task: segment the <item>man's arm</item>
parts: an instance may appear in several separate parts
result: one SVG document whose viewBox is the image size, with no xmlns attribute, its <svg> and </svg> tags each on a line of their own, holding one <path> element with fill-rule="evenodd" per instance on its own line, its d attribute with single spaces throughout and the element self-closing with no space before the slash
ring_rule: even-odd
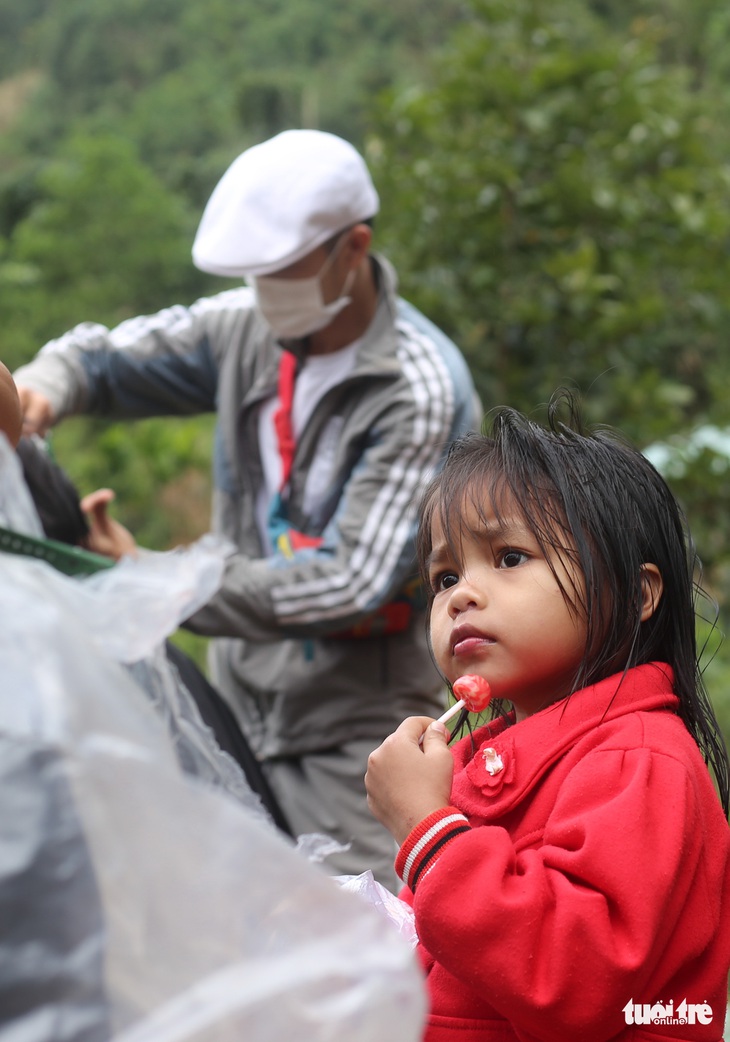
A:
<svg viewBox="0 0 730 1042">
<path fill-rule="evenodd" d="M 190 307 L 174 306 L 152 315 L 129 319 L 113 329 L 97 324 L 83 323 L 46 345 L 33 360 L 14 374 L 25 413 L 26 432 L 43 432 L 67 415 L 84 412 L 119 418 L 159 415 L 187 415 L 214 410 L 219 360 L 228 336 L 250 308 L 250 291 L 243 287 L 197 302 Z"/>
</svg>

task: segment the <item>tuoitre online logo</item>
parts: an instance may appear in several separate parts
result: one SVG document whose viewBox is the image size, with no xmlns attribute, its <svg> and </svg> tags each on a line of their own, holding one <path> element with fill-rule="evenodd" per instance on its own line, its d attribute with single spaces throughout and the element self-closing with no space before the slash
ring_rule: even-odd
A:
<svg viewBox="0 0 730 1042">
<path fill-rule="evenodd" d="M 685 998 L 675 1009 L 673 1001 L 666 1003 L 658 1002 L 653 1004 L 637 1003 L 631 1000 L 623 1008 L 625 1019 L 627 1025 L 711 1025 L 713 1018 L 713 1012 L 711 1007 L 707 1002 L 699 1003 L 688 1003 Z"/>
</svg>

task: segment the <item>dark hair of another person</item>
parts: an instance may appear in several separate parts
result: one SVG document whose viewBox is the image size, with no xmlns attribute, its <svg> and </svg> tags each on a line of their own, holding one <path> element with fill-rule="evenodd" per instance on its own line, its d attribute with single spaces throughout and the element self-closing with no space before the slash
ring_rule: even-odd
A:
<svg viewBox="0 0 730 1042">
<path fill-rule="evenodd" d="M 571 575 L 577 572 L 582 581 L 569 588 L 552 567 L 569 609 L 586 621 L 586 647 L 574 679 L 573 691 L 640 664 L 661 660 L 672 667 L 679 714 L 713 772 L 726 815 L 730 799 L 730 770 L 726 746 L 703 683 L 698 659 L 695 627 L 697 597 L 705 596 L 696 577 L 700 568 L 684 516 L 668 485 L 649 461 L 617 433 L 605 428 L 583 431 L 576 403 L 566 392 L 551 400 L 546 428 L 510 408 L 495 410 L 488 435 L 470 434 L 453 444 L 443 469 L 425 491 L 421 505 L 418 545 L 419 564 L 426 579 L 433 521 L 438 520 L 458 561 L 466 503 L 485 519 L 488 506 L 500 522 L 500 507 L 516 508 L 550 562 L 556 557 Z M 663 577 L 663 592 L 652 615 L 642 623 L 642 567 L 644 563 L 654 563 Z"/>
<path fill-rule="evenodd" d="M 82 544 L 89 532 L 87 520 L 81 508 L 77 490 L 67 475 L 49 455 L 47 450 L 40 447 L 40 440 L 33 437 L 22 437 L 16 447 L 23 471 L 24 477 L 40 519 L 46 537 L 71 545 Z"/>
</svg>

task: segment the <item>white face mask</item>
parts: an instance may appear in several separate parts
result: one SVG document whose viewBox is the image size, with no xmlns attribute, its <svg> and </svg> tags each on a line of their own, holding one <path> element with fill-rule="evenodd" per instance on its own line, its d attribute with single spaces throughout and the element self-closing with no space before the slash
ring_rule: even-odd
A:
<svg viewBox="0 0 730 1042">
<path fill-rule="evenodd" d="M 276 335 L 284 339 L 296 339 L 305 337 L 327 326 L 337 314 L 351 302 L 351 297 L 346 295 L 354 279 L 355 268 L 349 272 L 339 296 L 331 303 L 324 303 L 321 288 L 321 278 L 339 250 L 339 242 L 315 276 L 295 279 L 266 276 L 251 277 L 250 282 L 254 291 L 257 307 Z"/>
</svg>

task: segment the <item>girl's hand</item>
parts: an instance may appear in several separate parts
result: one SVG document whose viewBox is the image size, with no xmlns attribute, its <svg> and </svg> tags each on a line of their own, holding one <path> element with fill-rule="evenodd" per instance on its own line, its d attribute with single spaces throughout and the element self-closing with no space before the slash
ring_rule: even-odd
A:
<svg viewBox="0 0 730 1042">
<path fill-rule="evenodd" d="M 403 842 L 412 828 L 431 813 L 449 805 L 454 764 L 452 755 L 447 746 L 449 732 L 443 724 L 426 717 L 410 717 L 370 755 L 365 779 L 369 807 L 374 816 L 387 828 L 399 844 Z M 423 734 L 423 745 L 418 743 Z"/>
</svg>

